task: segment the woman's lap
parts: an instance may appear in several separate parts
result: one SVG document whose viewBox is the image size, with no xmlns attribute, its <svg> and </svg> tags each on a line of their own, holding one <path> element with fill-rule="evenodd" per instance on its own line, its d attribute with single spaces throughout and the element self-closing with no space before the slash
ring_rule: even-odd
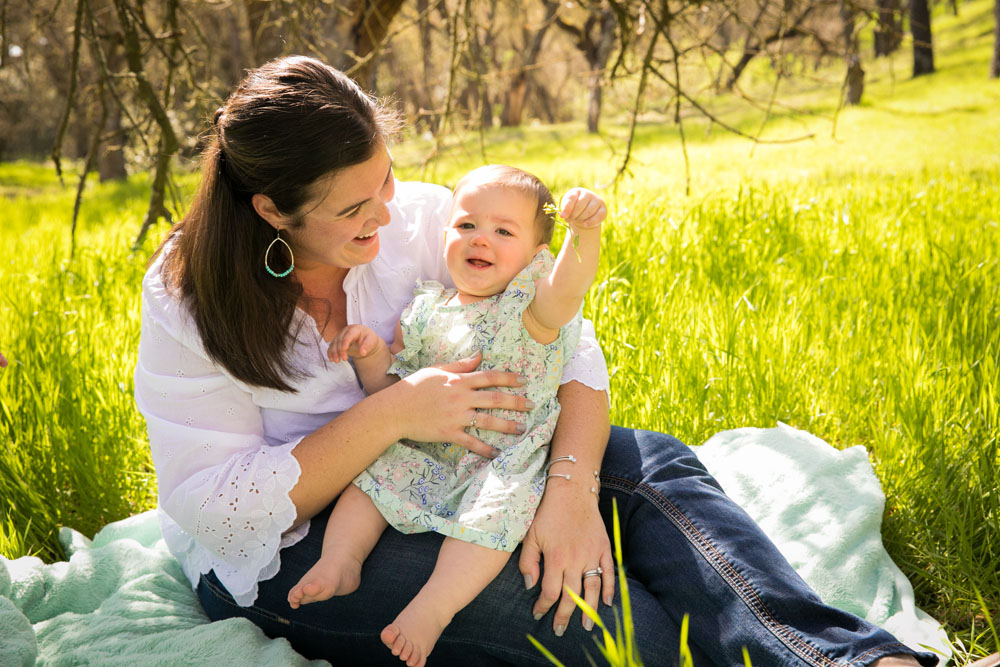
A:
<svg viewBox="0 0 1000 667">
<path fill-rule="evenodd" d="M 741 647 L 746 646 L 755 665 L 837 664 L 868 664 L 874 657 L 907 651 L 886 633 L 853 616 L 825 606 L 791 568 L 750 518 L 727 498 L 690 450 L 676 439 L 657 433 L 613 427 L 602 471 L 601 509 L 611 531 L 612 499 L 617 500 L 636 636 L 646 665 L 674 664 L 678 653 L 679 621 L 689 613 L 695 664 L 742 664 Z M 428 579 L 442 538 L 436 534 L 402 535 L 388 530 L 364 565 L 361 587 L 356 593 L 291 610 L 286 601 L 287 592 L 319 556 L 327 512 L 315 517 L 307 539 L 282 551 L 282 571 L 273 579 L 262 583 L 255 606 L 245 609 L 235 606 L 213 576 L 203 578 L 198 593 L 211 619 L 246 615 L 271 636 L 286 636 L 298 650 L 309 657 L 324 657 L 346 664 L 401 664 L 381 644 L 378 635 Z M 549 664 L 525 637 L 529 632 L 567 664 L 586 664 L 582 651 L 598 656 L 593 642 L 600 632 L 583 632 L 578 611 L 563 637 L 552 634 L 552 612 L 536 622 L 530 612 L 538 590 L 524 590 L 515 551 L 503 572 L 474 602 L 458 614 L 443 634 L 432 655 L 432 664 L 502 665 Z M 613 613 L 602 605 L 601 615 L 613 629 Z"/>
<path fill-rule="evenodd" d="M 308 657 L 329 659 L 336 664 L 397 666 L 402 663 L 382 645 L 378 634 L 415 595 L 431 573 L 442 538 L 432 533 L 405 535 L 387 530 L 363 566 L 361 587 L 354 594 L 291 609 L 286 600 L 288 591 L 318 558 L 327 511 L 316 517 L 307 537 L 296 545 L 282 551 L 282 570 L 274 579 L 260 583 L 258 599 L 251 608 L 238 607 L 212 573 L 203 577 L 198 590 L 199 598 L 212 620 L 244 615 L 273 637 L 286 637 L 299 652 Z M 551 665 L 527 639 L 529 632 L 567 665 L 586 664 L 584 650 L 596 658 L 600 655 L 592 640 L 600 635 L 583 631 L 578 611 L 562 638 L 552 632 L 552 612 L 535 622 L 531 612 L 538 590 L 526 591 L 517 564 L 520 550 L 514 551 L 503 572 L 467 607 L 457 614 L 434 648 L 431 664 L 494 665 Z M 655 640 L 642 651 L 651 666 L 677 654 L 678 628 L 669 629 L 673 622 L 663 611 L 656 600 L 633 582 L 633 610 Z M 609 607 L 601 609 L 604 621 L 613 629 L 615 621 Z"/>
</svg>

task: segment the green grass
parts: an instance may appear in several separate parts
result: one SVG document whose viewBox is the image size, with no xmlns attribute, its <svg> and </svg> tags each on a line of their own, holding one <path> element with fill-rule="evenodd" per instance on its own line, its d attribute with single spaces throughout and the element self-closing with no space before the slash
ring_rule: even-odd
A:
<svg viewBox="0 0 1000 667">
<path fill-rule="evenodd" d="M 963 3 L 960 18 L 935 15 L 938 74 L 909 81 L 909 54 L 867 65 L 865 104 L 840 112 L 833 134 L 839 69 L 820 71 L 821 83 L 782 84 L 786 98 L 815 114 L 781 112 L 767 122 L 764 137 L 815 136 L 806 142 L 755 147 L 691 117 L 688 124 L 693 190 L 685 197 L 683 161 L 676 129 L 649 112 L 640 129 L 629 178 L 613 188 L 625 125 L 609 121 L 605 137 L 588 137 L 578 125 L 493 131 L 488 134 L 487 160 L 514 163 L 534 171 L 558 191 L 577 183 L 602 189 L 611 210 L 600 274 L 587 302 L 612 368 L 613 422 L 670 432 L 695 445 L 721 429 L 790 423 L 839 446 L 866 445 L 888 498 L 883 530 L 888 551 L 914 584 L 919 605 L 944 623 L 959 647 L 958 664 L 1000 648 L 989 625 L 1000 613 L 1000 265 L 1000 82 L 986 79 L 991 36 L 988 0 Z M 88 185 L 73 261 L 68 258 L 73 182 L 62 188 L 45 165 L 0 164 L 0 282 L 0 347 L 11 362 L 0 382 L 0 554 L 58 559 L 57 525 L 70 525 L 90 535 L 105 523 L 154 506 L 155 488 L 143 424 L 131 401 L 141 275 L 163 227 L 134 256 L 129 250 L 147 201 L 145 176 L 121 185 Z M 477 138 L 449 143 L 428 178 L 449 184 L 481 159 Z M 415 178 L 427 144 L 411 138 L 394 149 L 400 178 Z M 711 102 L 728 122 L 757 131 L 762 117 L 725 96 Z M 766 86 L 764 61 L 748 76 L 747 87 Z"/>
</svg>

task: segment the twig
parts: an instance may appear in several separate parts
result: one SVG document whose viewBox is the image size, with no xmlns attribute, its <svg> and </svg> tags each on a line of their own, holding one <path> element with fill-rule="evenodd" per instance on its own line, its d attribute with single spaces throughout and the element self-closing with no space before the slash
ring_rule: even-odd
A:
<svg viewBox="0 0 1000 667">
<path fill-rule="evenodd" d="M 51 155 L 55 165 L 55 169 L 61 183 L 63 183 L 61 164 L 61 150 L 62 144 L 68 124 L 70 115 L 75 102 L 79 64 L 79 56 L 81 41 L 81 30 L 85 4 L 88 0 L 77 0 L 76 12 L 75 17 L 69 79 L 69 88 L 63 113 L 57 133 Z M 7 48 L 5 43 L 2 48 Z"/>
<path fill-rule="evenodd" d="M 802 136 L 785 139 L 768 139 L 768 140 L 756 138 L 722 121 L 716 116 L 710 112 L 688 94 L 683 91 L 678 90 L 677 92 L 710 121 L 732 133 L 762 144 L 783 144 L 792 143 L 812 138 L 814 138 L 814 133 L 810 133 Z M 663 82 L 672 88 L 677 89 L 674 84 L 655 68 L 651 68 L 651 72 Z"/>
<path fill-rule="evenodd" d="M 71 239 L 70 260 L 75 256 L 75 235 L 79 213 L 82 201 L 82 196 L 88 174 L 92 171 L 96 155 L 100 148 L 103 131 L 108 118 L 108 108 L 107 99 L 103 84 L 99 81 L 98 85 L 101 108 L 100 118 L 96 125 L 89 145 L 82 172 L 79 178 L 74 201 L 71 225 Z"/>
<path fill-rule="evenodd" d="M 421 179 L 424 179 L 428 165 L 437 155 L 440 151 L 441 139 L 451 115 L 459 50 L 458 25 L 458 17 L 464 13 L 465 5 L 469 0 L 462 0 L 462 9 L 453 13 L 451 23 L 451 48 L 448 84 L 445 107 L 438 129 L 434 134 L 434 142 L 431 150 L 425 157 L 421 166 Z"/>
<path fill-rule="evenodd" d="M 753 157 L 756 147 L 767 123 L 770 118 L 782 76 L 782 66 L 780 65 L 776 72 L 775 80 L 765 114 L 757 133 L 750 151 L 750 158 Z M 784 20 L 787 13 L 784 9 L 779 20 L 779 30 L 778 49 L 779 63 L 781 63 L 780 57 L 783 55 L 785 42 Z"/>
<path fill-rule="evenodd" d="M 656 29 L 650 39 L 650 43 L 645 54 L 643 66 L 632 112 L 628 139 L 624 159 L 616 174 L 614 181 L 617 185 L 625 175 L 631 156 L 637 122 L 638 115 L 648 79 L 648 74 L 652 68 L 651 63 L 654 50 L 661 31 Z M 665 8 L 667 0 L 661 0 L 661 6 Z"/>
<path fill-rule="evenodd" d="M 679 131 L 684 159 L 685 169 L 685 196 L 690 196 L 691 178 L 690 161 L 686 143 L 686 139 L 681 112 L 681 98 L 680 94 L 675 94 L 675 118 Z M 665 38 L 672 49 L 675 79 L 676 83 L 676 90 L 680 91 L 679 53 L 668 29 L 664 34 Z"/>
</svg>

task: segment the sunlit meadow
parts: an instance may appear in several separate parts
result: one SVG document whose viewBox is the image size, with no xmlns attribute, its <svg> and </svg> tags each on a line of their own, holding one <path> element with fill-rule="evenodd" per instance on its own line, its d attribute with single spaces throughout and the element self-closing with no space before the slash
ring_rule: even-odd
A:
<svg viewBox="0 0 1000 667">
<path fill-rule="evenodd" d="M 614 423 L 667 431 L 694 445 L 721 429 L 789 423 L 839 446 L 867 446 L 888 499 L 883 530 L 888 550 L 916 587 L 919 605 L 946 624 L 962 656 L 998 650 L 988 622 L 1000 615 L 1000 222 L 1000 81 L 987 80 L 990 2 L 963 2 L 961 18 L 941 17 L 935 25 L 938 74 L 910 81 L 906 56 L 869 64 L 864 105 L 838 112 L 835 76 L 783 92 L 799 111 L 777 108 L 767 122 L 728 97 L 712 102 L 720 117 L 763 140 L 813 136 L 795 143 L 755 145 L 692 116 L 685 121 L 690 167 L 690 193 L 677 129 L 651 103 L 642 118 L 627 178 L 613 184 L 622 157 L 626 118 L 610 118 L 602 138 L 587 136 L 579 126 L 537 127 L 493 132 L 446 146 L 430 170 L 420 170 L 427 141 L 406 138 L 394 150 L 400 179 L 423 177 L 447 184 L 485 159 L 532 169 L 558 192 L 576 183 L 600 190 L 611 208 L 600 272 L 585 309 L 596 325 L 612 372 L 612 407 Z M 73 185 L 60 186 L 49 165 L 0 164 L 0 348 L 10 361 L 0 380 L 0 554 L 61 559 L 55 530 L 65 524 L 92 535 L 103 524 L 155 506 L 155 485 L 142 421 L 132 402 L 132 376 L 139 330 L 139 287 L 144 265 L 166 227 L 159 228 L 138 252 L 129 250 L 147 201 L 145 174 L 123 185 L 88 185 L 73 259 L 68 254 Z M 766 88 L 766 62 L 748 74 L 747 86 Z M 194 177 L 184 176 L 180 190 L 189 191 Z"/>
</svg>

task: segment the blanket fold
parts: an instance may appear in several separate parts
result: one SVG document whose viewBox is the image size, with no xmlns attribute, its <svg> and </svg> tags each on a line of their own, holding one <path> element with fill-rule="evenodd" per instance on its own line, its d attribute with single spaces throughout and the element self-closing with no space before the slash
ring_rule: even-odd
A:
<svg viewBox="0 0 1000 667">
<path fill-rule="evenodd" d="M 59 535 L 69 560 L 47 565 L 37 558 L 0 559 L 0 666 L 61 665 L 207 664 L 240 667 L 250 664 L 318 665 L 326 662 L 304 660 L 284 639 L 270 640 L 245 618 L 209 623 L 180 567 L 163 542 L 155 512 L 150 511 L 107 525 L 92 540 L 66 527 Z M 911 647 L 951 657 L 950 646 L 941 625 L 915 606 L 912 586 L 883 549 L 880 532 L 884 498 L 863 446 L 838 450 L 808 433 L 781 424 L 771 429 L 740 429 L 718 433 L 702 446 L 692 448 L 730 496 L 754 518 L 803 577 L 825 601 L 885 628 Z"/>
</svg>

